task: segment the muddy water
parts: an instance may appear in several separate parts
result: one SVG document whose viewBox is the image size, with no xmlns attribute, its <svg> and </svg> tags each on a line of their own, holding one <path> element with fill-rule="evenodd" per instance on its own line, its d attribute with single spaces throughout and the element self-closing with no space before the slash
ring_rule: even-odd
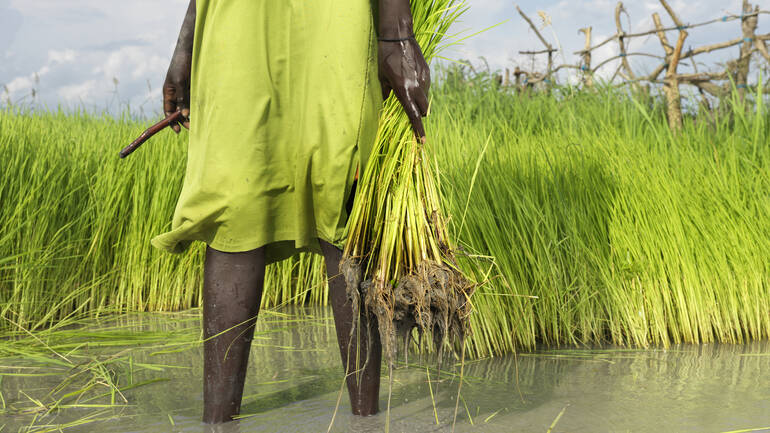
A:
<svg viewBox="0 0 770 433">
<path fill-rule="evenodd" d="M 687 432 L 770 431 L 770 343 L 756 342 L 744 345 L 679 346 L 668 350 L 576 349 L 546 349 L 506 357 L 466 362 L 455 432 L 547 432 L 552 425 L 552 432 Z M 145 380 L 165 379 L 124 391 L 128 403 L 115 408 L 74 408 L 41 418 L 25 412 L 0 411 L 0 432 L 43 431 L 91 416 L 95 421 L 62 430 L 76 432 L 325 432 L 329 427 L 336 432 L 385 432 L 388 391 L 387 370 L 383 370 L 380 415 L 364 418 L 349 415 L 347 393 L 343 393 L 335 412 L 342 381 L 340 361 L 329 309 L 316 309 L 261 316 L 251 355 L 242 413 L 246 418 L 214 428 L 201 423 L 202 403 L 202 348 L 198 345 L 187 346 L 181 351 L 157 354 L 158 347 L 132 348 L 132 368 L 115 370 L 121 383 L 140 383 Z M 440 382 L 436 382 L 436 359 L 411 355 L 407 366 L 402 363 L 394 370 L 389 425 L 391 432 L 438 432 L 451 431 L 459 380 L 454 366 L 446 360 Z M 188 333 L 197 338 L 198 318 L 189 314 L 125 316 L 104 326 L 148 333 L 157 332 Z M 0 388 L 7 407 L 31 406 L 26 395 L 40 399 L 63 378 L 54 376 L 21 377 L 12 375 L 15 370 L 6 368 Z M 21 367 L 39 365 L 29 360 L 2 359 L 1 364 Z M 105 349 L 106 353 L 126 350 L 122 347 Z M 427 374 L 434 379 L 429 388 Z"/>
</svg>

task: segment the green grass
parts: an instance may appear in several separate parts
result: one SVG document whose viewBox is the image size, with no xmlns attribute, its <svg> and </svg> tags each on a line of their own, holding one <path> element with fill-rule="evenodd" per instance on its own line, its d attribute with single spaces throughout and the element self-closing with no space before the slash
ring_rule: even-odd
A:
<svg viewBox="0 0 770 433">
<path fill-rule="evenodd" d="M 766 258 L 770 245 L 770 180 L 768 173 L 768 111 L 763 105 L 712 121 L 687 119 L 680 135 L 669 134 L 661 107 L 652 101 L 635 102 L 615 92 L 578 93 L 564 88 L 561 99 L 542 94 L 516 95 L 478 81 L 469 83 L 448 79 L 432 88 L 432 112 L 428 120 L 429 147 L 442 174 L 440 182 L 452 233 L 467 253 L 492 258 L 462 259 L 462 265 L 479 279 L 489 280 L 474 294 L 472 353 L 482 355 L 532 347 L 535 343 L 560 344 L 607 342 L 638 346 L 710 341 L 738 342 L 770 336 L 770 266 Z M 200 305 L 203 245 L 184 255 L 164 254 L 148 245 L 151 237 L 168 229 L 184 171 L 186 136 L 163 132 L 126 160 L 119 160 L 117 152 L 147 126 L 143 122 L 77 113 L 30 113 L 4 109 L 0 119 L 0 330 L 42 329 L 68 317 L 132 310 L 171 311 Z M 325 303 L 326 297 L 321 257 L 304 256 L 270 267 L 263 304 L 267 306 L 288 303 Z"/>
<path fill-rule="evenodd" d="M 116 153 L 147 126 L 135 121 L 77 113 L 21 113 L 6 109 L 0 113 L 0 196 L 0 306 L 0 329 L 22 327 L 35 329 L 48 326 L 71 314 L 98 314 L 117 311 L 167 311 L 184 309 L 199 305 L 201 294 L 203 246 L 199 245 L 187 255 L 164 254 L 148 245 L 152 237 L 169 229 L 175 203 L 181 187 L 186 159 L 185 133 L 178 137 L 167 130 L 124 161 Z M 305 255 L 273 266 L 267 270 L 268 289 L 262 301 L 265 307 L 288 302 L 326 303 L 325 289 L 311 290 L 314 284 L 323 286 L 321 258 Z"/>
<path fill-rule="evenodd" d="M 770 179 L 768 175 L 768 112 L 762 104 L 746 114 L 735 100 L 727 101 L 732 114 L 714 122 L 686 120 L 682 133 L 674 136 L 669 132 L 662 108 L 653 101 L 637 102 L 608 89 L 595 93 L 561 89 L 562 97 L 493 91 L 480 80 L 451 80 L 434 92 L 435 103 L 430 125 L 436 157 L 441 163 L 448 208 L 453 211 L 455 235 L 465 243 L 468 251 L 495 257 L 493 272 L 500 274 L 474 296 L 475 313 L 473 348 L 476 353 L 503 352 L 541 342 L 554 345 L 605 342 L 637 346 L 666 345 L 672 342 L 738 342 L 770 336 L 770 266 L 766 256 L 770 248 Z"/>
</svg>

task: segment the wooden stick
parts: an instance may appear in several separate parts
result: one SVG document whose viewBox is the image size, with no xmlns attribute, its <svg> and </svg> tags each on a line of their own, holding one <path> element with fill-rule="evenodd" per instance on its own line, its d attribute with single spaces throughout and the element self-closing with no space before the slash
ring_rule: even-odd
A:
<svg viewBox="0 0 770 433">
<path fill-rule="evenodd" d="M 667 2 L 666 0 L 659 0 L 660 2 L 674 22 L 679 30 L 684 30 L 684 25 L 670 6 Z"/>
<path fill-rule="evenodd" d="M 182 120 L 183 116 L 180 110 L 168 115 L 166 118 L 155 124 L 143 132 L 137 139 L 120 151 L 120 158 L 125 158 L 133 152 L 146 141 L 158 132 L 174 123 Z"/>
<path fill-rule="evenodd" d="M 721 43 L 717 43 L 705 46 L 699 47 L 690 51 L 681 57 L 683 59 L 690 58 L 696 55 L 705 53 L 709 53 L 716 50 L 727 48 L 737 45 L 743 42 L 743 38 L 738 38 L 732 40 Z"/>
<path fill-rule="evenodd" d="M 678 78 L 680 82 L 692 82 L 701 81 L 722 80 L 727 78 L 727 71 L 716 73 L 705 73 L 683 74 L 679 74 Z"/>
<path fill-rule="evenodd" d="M 545 40 L 537 28 L 526 14 L 520 9 L 518 5 L 515 6 L 518 12 L 534 31 L 537 36 L 540 40 L 548 49 L 553 51 L 553 47 Z"/>
<path fill-rule="evenodd" d="M 759 52 L 770 63 L 770 50 L 766 41 L 770 39 L 770 34 L 756 35 L 758 15 L 770 13 L 750 6 L 746 0 L 741 15 L 728 14 L 719 18 L 695 24 L 685 24 L 666 0 L 659 1 L 676 26 L 664 27 L 658 14 L 653 14 L 654 29 L 636 33 L 625 33 L 621 21 L 621 14 L 627 13 L 622 2 L 618 2 L 615 11 L 616 34 L 609 37 L 596 45 L 591 46 L 591 27 L 578 30 L 586 36 L 584 49 L 574 52 L 582 57 L 578 65 L 562 64 L 555 67 L 552 63 L 552 53 L 558 50 L 548 43 L 529 17 L 517 5 L 517 10 L 547 49 L 540 50 L 520 51 L 521 54 L 531 55 L 534 63 L 535 54 L 549 54 L 548 64 L 546 74 L 518 70 L 514 75 L 521 86 L 521 75 L 527 78 L 525 85 L 530 86 L 546 80 L 561 69 L 575 69 L 581 71 L 583 84 L 589 87 L 593 82 L 593 73 L 613 60 L 621 59 L 620 66 L 612 77 L 621 77 L 626 80 L 625 84 L 636 84 L 642 81 L 662 84 L 667 100 L 670 127 L 675 130 L 681 128 L 681 98 L 678 85 L 685 84 L 696 86 L 702 95 L 706 92 L 716 96 L 722 95 L 729 91 L 729 86 L 710 82 L 728 79 L 731 70 L 735 74 L 755 52 Z M 686 29 L 722 22 L 740 20 L 742 24 L 743 37 L 690 49 L 683 53 L 684 42 L 688 36 Z M 678 65 L 685 59 L 694 59 L 698 55 L 732 47 L 741 45 L 741 55 L 739 59 L 729 62 L 727 71 L 700 73 L 695 65 L 693 74 L 677 74 Z M 662 57 L 651 54 L 628 52 L 627 38 L 646 36 L 656 33 L 666 54 Z M 647 76 L 636 76 L 630 67 L 629 56 L 645 56 L 663 58 L 664 62 L 659 65 Z M 612 41 L 617 41 L 620 51 L 619 55 L 604 60 L 594 67 L 592 63 L 592 51 Z M 666 31 L 679 30 L 679 35 L 673 47 L 667 38 Z M 746 92 L 749 87 L 737 80 L 741 94 Z M 661 80 L 660 75 L 665 71 L 665 75 Z"/>
<path fill-rule="evenodd" d="M 665 82 L 669 89 L 667 96 L 669 108 L 669 125 L 672 131 L 678 131 L 682 126 L 681 103 L 679 88 L 679 82 L 677 74 L 677 69 L 685 39 L 688 35 L 686 31 L 680 30 L 679 37 L 668 67 Z"/>
<path fill-rule="evenodd" d="M 678 131 L 681 127 L 682 118 L 681 113 L 681 103 L 679 89 L 679 82 L 676 72 L 681 56 L 684 41 L 688 35 L 684 29 L 680 30 L 675 49 L 671 47 L 663 29 L 660 17 L 656 12 L 652 17 L 657 30 L 657 34 L 664 49 L 667 58 L 666 75 L 664 79 L 664 92 L 667 102 L 667 115 L 669 126 L 672 131 Z M 670 14 L 677 22 L 678 20 L 671 10 Z M 665 3 L 665 0 L 660 1 Z"/>
<path fill-rule="evenodd" d="M 673 49 L 671 46 L 663 29 L 662 24 L 660 17 L 657 13 L 653 13 L 652 17 L 655 26 L 657 30 L 656 32 L 666 54 L 667 60 L 673 53 Z"/>
<path fill-rule="evenodd" d="M 743 40 L 740 50 L 740 56 L 736 63 L 736 74 L 735 81 L 740 100 L 744 100 L 746 89 L 750 67 L 750 61 L 753 43 L 758 22 L 758 15 L 748 16 L 752 11 L 752 7 L 748 0 L 743 0 L 743 9 L 744 17 L 741 21 L 741 25 Z"/>
<path fill-rule="evenodd" d="M 708 93 L 715 97 L 720 98 L 727 92 L 724 88 L 717 85 L 709 81 L 694 81 L 687 84 L 691 84 Z"/>
<path fill-rule="evenodd" d="M 617 55 L 606 59 L 598 64 L 594 69 L 594 71 L 599 69 L 606 64 L 612 61 L 617 59 L 621 59 L 628 56 L 641 56 L 652 57 L 666 60 L 660 56 L 646 53 L 627 53 L 626 56 Z M 635 75 L 631 77 L 632 80 L 637 79 Z M 621 63 L 621 67 L 623 66 Z"/>
<path fill-rule="evenodd" d="M 621 13 L 626 12 L 622 2 L 618 2 L 615 9 L 615 21 L 617 30 L 619 50 L 620 50 L 621 63 L 627 74 L 629 78 L 633 79 L 636 77 L 630 67 L 627 57 L 626 49 L 624 41 L 625 33 L 622 28 L 621 20 L 620 19 Z"/>
<path fill-rule="evenodd" d="M 588 27 L 579 29 L 579 33 L 584 33 L 585 37 L 585 47 L 586 51 L 583 55 L 583 64 L 581 65 L 581 69 L 583 72 L 583 82 L 586 87 L 593 87 L 593 79 L 591 67 L 592 54 L 589 49 L 591 44 L 592 27 Z"/>
<path fill-rule="evenodd" d="M 519 54 L 532 55 L 550 53 L 558 50 L 554 49 L 544 49 L 546 50 L 528 51 L 519 51 Z"/>
<path fill-rule="evenodd" d="M 623 35 L 624 39 L 627 39 L 646 36 L 662 31 L 668 31 L 679 30 L 680 26 L 673 26 L 660 29 L 653 29 L 637 33 L 629 33 Z M 738 15 L 726 15 L 725 17 L 698 23 L 685 25 L 686 28 L 693 28 L 720 22 L 734 21 L 742 18 Z M 604 45 L 617 39 L 619 35 L 615 34 L 589 49 L 592 51 L 599 48 Z M 770 11 L 761 11 L 742 15 L 746 17 L 756 16 L 760 14 L 770 14 Z M 757 38 L 765 40 L 770 39 L 770 34 L 766 35 L 760 36 Z M 586 49 L 574 52 L 574 54 L 583 54 Z"/>
<path fill-rule="evenodd" d="M 757 49 L 763 56 L 769 63 L 770 61 L 770 54 L 766 45 L 765 41 L 760 39 L 761 38 L 756 38 L 755 41 L 754 40 Z"/>
</svg>

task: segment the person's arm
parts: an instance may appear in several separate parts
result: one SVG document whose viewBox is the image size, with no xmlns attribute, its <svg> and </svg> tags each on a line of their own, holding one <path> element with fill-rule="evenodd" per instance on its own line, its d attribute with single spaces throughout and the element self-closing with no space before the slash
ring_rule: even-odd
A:
<svg viewBox="0 0 770 433">
<path fill-rule="evenodd" d="M 180 31 L 177 43 L 163 86 L 163 108 L 166 116 L 180 110 L 184 117 L 182 125 L 189 130 L 190 81 L 192 56 L 196 15 L 196 0 L 190 0 L 189 6 Z M 179 123 L 175 123 L 170 126 L 177 134 L 181 130 Z"/>
<path fill-rule="evenodd" d="M 427 114 L 428 108 L 428 101 L 427 97 L 430 85 L 430 71 L 417 42 L 414 38 L 412 17 L 409 0 L 378 0 L 378 45 L 379 77 L 382 87 L 383 99 L 387 98 L 393 89 L 409 118 L 416 136 L 420 142 L 425 142 L 425 133 L 421 118 Z"/>
</svg>

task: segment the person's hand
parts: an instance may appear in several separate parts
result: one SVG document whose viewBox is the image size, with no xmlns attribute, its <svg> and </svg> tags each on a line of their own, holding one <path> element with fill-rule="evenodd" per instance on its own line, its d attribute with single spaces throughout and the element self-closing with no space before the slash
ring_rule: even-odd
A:
<svg viewBox="0 0 770 433">
<path fill-rule="evenodd" d="M 189 119 L 190 93 L 190 62 L 175 56 L 170 65 L 163 86 L 163 105 L 164 113 L 167 117 L 177 111 L 181 111 L 184 118 L 181 125 L 188 129 L 190 125 Z M 180 122 L 174 122 L 170 126 L 177 134 L 181 131 Z"/>
<path fill-rule="evenodd" d="M 190 83 L 196 14 L 196 0 L 190 0 L 186 14 L 182 24 L 177 43 L 162 89 L 163 95 L 163 107 L 164 113 L 167 117 L 177 111 L 181 111 L 183 117 L 181 125 L 188 129 L 190 125 L 189 119 L 190 107 Z M 181 131 L 180 122 L 174 122 L 170 126 L 177 134 Z"/>
<path fill-rule="evenodd" d="M 430 84 L 430 70 L 424 58 L 420 46 L 413 37 L 400 41 L 379 41 L 379 53 L 378 57 L 379 67 L 379 77 L 382 88 L 383 99 L 387 99 L 392 89 L 408 116 L 417 139 L 420 143 L 424 143 L 426 139 L 421 117 L 426 116 L 428 112 L 428 95 Z"/>
</svg>

